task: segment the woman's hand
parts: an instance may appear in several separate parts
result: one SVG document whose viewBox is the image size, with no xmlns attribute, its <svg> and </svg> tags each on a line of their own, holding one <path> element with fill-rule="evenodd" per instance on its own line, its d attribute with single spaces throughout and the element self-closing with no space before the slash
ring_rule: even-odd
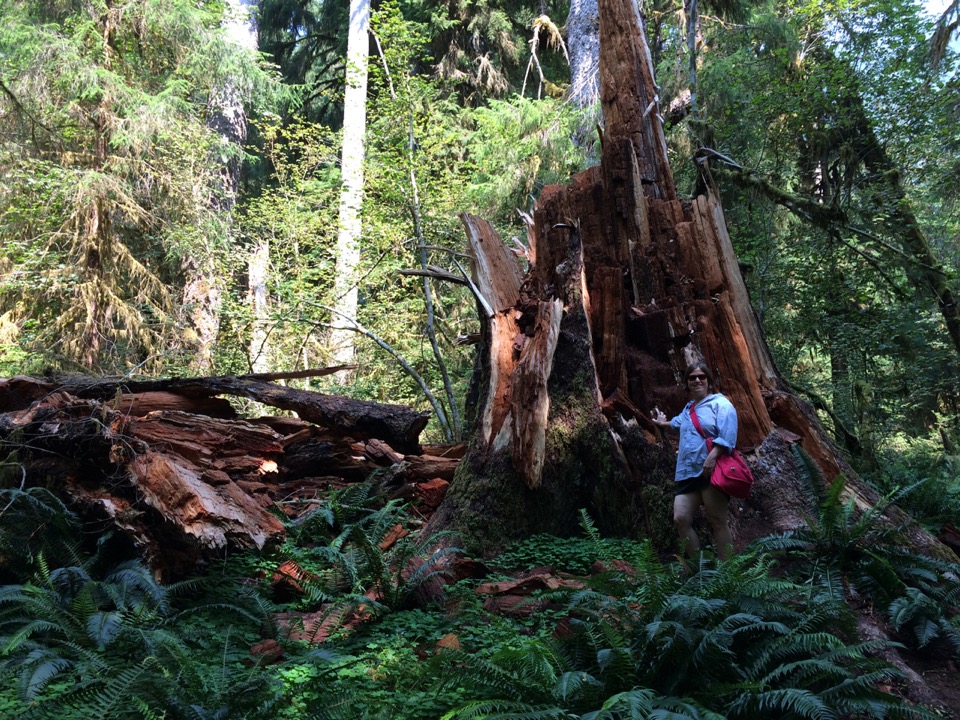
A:
<svg viewBox="0 0 960 720">
<path fill-rule="evenodd" d="M 703 469 L 704 472 L 707 477 L 711 476 L 716 465 L 717 459 L 722 451 L 720 446 L 714 444 L 711 450 L 708 454 L 704 462 Z"/>
<path fill-rule="evenodd" d="M 652 420 L 657 426 L 664 427 L 670 427 L 670 422 L 665 415 L 659 408 L 655 406 L 654 410 L 651 412 Z"/>
</svg>

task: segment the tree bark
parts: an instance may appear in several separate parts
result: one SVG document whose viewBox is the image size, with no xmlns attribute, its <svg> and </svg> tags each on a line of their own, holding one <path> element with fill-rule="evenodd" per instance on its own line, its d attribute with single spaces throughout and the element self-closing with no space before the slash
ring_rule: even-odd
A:
<svg viewBox="0 0 960 720">
<path fill-rule="evenodd" d="M 188 345 L 191 350 L 190 368 L 194 373 L 203 374 L 212 371 L 214 363 L 214 350 L 219 335 L 222 300 L 222 288 L 215 259 L 218 253 L 215 243 L 209 243 L 199 255 L 189 254 L 183 259 L 182 267 L 186 280 L 182 295 L 182 304 L 185 322 L 190 331 Z M 242 148 L 247 136 L 247 119 L 238 78 L 229 78 L 223 86 L 215 89 L 211 95 L 208 125 L 222 137 L 224 142 L 224 154 L 216 159 L 219 165 L 219 180 L 209 198 L 210 206 L 220 213 L 228 243 L 232 234 L 231 212 L 235 204 L 240 179 Z M 257 53 L 257 36 L 253 13 L 258 0 L 229 0 L 224 26 L 228 41 L 251 53 Z"/>
<path fill-rule="evenodd" d="M 268 238 L 261 238 L 252 249 L 248 262 L 248 296 L 252 314 L 252 323 L 249 348 L 249 363 L 251 371 L 255 373 L 265 373 L 270 367 L 268 348 L 269 333 L 268 322 L 269 305 L 267 288 L 269 274 L 270 246 Z"/>
<path fill-rule="evenodd" d="M 571 0 L 566 27 L 567 33 L 567 46 L 569 50 L 571 77 L 569 96 L 573 103 L 581 108 L 591 107 L 599 101 L 600 94 L 599 71 L 599 17 L 597 0 Z"/>
</svg>

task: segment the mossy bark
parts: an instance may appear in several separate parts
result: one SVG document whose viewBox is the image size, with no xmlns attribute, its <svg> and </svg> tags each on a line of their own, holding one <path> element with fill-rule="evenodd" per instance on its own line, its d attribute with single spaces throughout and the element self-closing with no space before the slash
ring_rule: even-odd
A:
<svg viewBox="0 0 960 720">
<path fill-rule="evenodd" d="M 486 556 L 514 540 L 541 532 L 564 536 L 579 533 L 579 511 L 584 508 L 604 533 L 636 538 L 651 537 L 661 549 L 674 546 L 673 531 L 666 519 L 673 471 L 673 454 L 661 446 L 650 442 L 636 424 L 622 423 L 616 435 L 599 402 L 587 317 L 576 296 L 570 306 L 580 308 L 564 314 L 548 389 L 550 400 L 541 483 L 533 489 L 523 482 L 508 448 L 483 443 L 479 427 L 465 459 L 460 464 L 446 499 L 430 525 L 458 531 L 468 551 Z M 487 395 L 480 398 L 480 405 L 488 403 Z"/>
</svg>

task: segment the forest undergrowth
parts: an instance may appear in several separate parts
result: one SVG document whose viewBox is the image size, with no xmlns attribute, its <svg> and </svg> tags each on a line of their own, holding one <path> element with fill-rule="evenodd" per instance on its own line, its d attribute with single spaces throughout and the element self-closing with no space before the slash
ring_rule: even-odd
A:
<svg viewBox="0 0 960 720">
<path fill-rule="evenodd" d="M 648 541 L 602 538 L 585 512 L 572 537 L 533 536 L 479 565 L 485 571 L 455 583 L 449 573 L 462 552 L 418 533 L 422 522 L 409 506 L 380 498 L 369 483 L 339 489 L 288 525 L 286 542 L 268 552 L 237 554 L 207 567 L 203 575 L 160 585 L 123 537 L 91 536 L 70 509 L 44 489 L 5 488 L 0 499 L 0 718 L 223 719 L 466 720 L 472 718 L 557 718 L 586 720 L 640 718 L 948 718 L 959 709 L 912 704 L 907 678 L 886 659 L 897 648 L 934 663 L 954 663 L 960 650 L 960 565 L 906 551 L 883 510 L 910 497 L 907 491 L 894 492 L 865 514 L 843 499 L 843 478 L 827 484 L 800 454 L 810 493 L 806 528 L 761 539 L 718 564 L 708 552 L 695 564 L 655 550 Z M 536 572 L 566 580 L 559 589 L 536 591 L 507 612 L 495 612 L 478 589 L 482 583 L 509 582 Z M 857 617 L 867 615 L 886 630 L 895 642 L 859 638 Z M 441 598 L 423 604 L 424 590 L 442 575 L 448 583 Z M 395 542 L 399 527 L 410 532 Z"/>
</svg>

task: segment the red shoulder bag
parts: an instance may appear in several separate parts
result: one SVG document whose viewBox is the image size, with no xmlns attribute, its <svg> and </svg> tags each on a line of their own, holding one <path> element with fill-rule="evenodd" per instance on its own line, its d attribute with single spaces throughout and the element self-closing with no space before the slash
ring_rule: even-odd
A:
<svg viewBox="0 0 960 720">
<path fill-rule="evenodd" d="M 749 496 L 754 480 L 752 472 L 745 461 L 736 449 L 731 449 L 727 452 L 720 454 L 717 460 L 710 479 L 710 483 L 722 492 L 730 496 L 744 499 Z M 708 452 L 712 451 L 713 439 L 705 435 L 693 405 L 690 410 L 690 417 L 698 433 L 705 439 Z"/>
</svg>

